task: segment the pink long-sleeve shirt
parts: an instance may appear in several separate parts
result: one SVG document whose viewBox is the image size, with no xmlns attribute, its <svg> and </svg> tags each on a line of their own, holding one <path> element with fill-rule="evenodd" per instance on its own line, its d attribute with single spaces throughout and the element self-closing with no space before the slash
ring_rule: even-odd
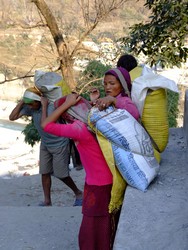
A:
<svg viewBox="0 0 188 250">
<path fill-rule="evenodd" d="M 116 98 L 116 108 L 123 109 L 127 110 L 137 121 L 140 117 L 139 112 L 136 106 L 130 98 L 126 96 L 122 96 L 120 93 Z"/>
<path fill-rule="evenodd" d="M 44 131 L 52 134 L 58 136 L 66 137 L 71 138 L 75 141 L 81 160 L 85 170 L 86 174 L 85 180 L 88 185 L 95 185 L 100 186 L 105 185 L 112 184 L 112 175 L 103 155 L 99 145 L 94 134 L 88 130 L 86 124 L 78 120 L 71 124 L 58 124 L 53 122 L 49 123 L 45 126 Z"/>
</svg>

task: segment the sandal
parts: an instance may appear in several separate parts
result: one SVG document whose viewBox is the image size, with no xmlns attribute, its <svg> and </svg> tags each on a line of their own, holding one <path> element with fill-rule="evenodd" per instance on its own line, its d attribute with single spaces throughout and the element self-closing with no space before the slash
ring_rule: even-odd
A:
<svg viewBox="0 0 188 250">
<path fill-rule="evenodd" d="M 52 203 L 48 204 L 45 203 L 45 202 L 41 202 L 37 205 L 43 207 L 53 206 L 52 205 Z"/>
<path fill-rule="evenodd" d="M 83 167 L 84 166 L 80 165 L 74 168 L 78 171 L 79 171 L 83 169 Z"/>
<path fill-rule="evenodd" d="M 81 198 L 79 199 L 77 198 L 74 203 L 73 206 L 82 206 L 83 199 Z"/>
</svg>

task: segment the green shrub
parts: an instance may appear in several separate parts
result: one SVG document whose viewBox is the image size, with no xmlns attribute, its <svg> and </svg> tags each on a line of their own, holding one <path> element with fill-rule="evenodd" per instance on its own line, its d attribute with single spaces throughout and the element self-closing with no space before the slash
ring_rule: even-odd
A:
<svg viewBox="0 0 188 250">
<path fill-rule="evenodd" d="M 102 97 L 103 95 L 104 97 L 104 88 L 102 84 L 102 78 L 104 77 L 104 73 L 109 69 L 112 67 L 109 65 L 105 65 L 100 62 L 96 60 L 94 60 L 89 62 L 82 74 L 82 82 L 83 80 L 86 84 L 86 86 L 82 94 L 82 96 L 88 100 L 89 100 L 89 90 L 91 87 L 95 87 L 99 88 Z M 88 85 L 87 84 L 88 82 L 92 82 Z M 97 80 L 98 79 L 100 80 Z M 79 89 L 79 86 L 78 87 Z"/>
<path fill-rule="evenodd" d="M 173 127 L 177 127 L 177 119 L 179 110 L 178 110 L 179 94 L 171 91 L 169 90 L 167 90 L 167 101 L 168 117 L 169 126 L 170 128 Z"/>
<path fill-rule="evenodd" d="M 100 62 L 96 60 L 92 60 L 94 61 L 90 61 L 83 72 L 83 75 L 87 76 L 89 78 L 98 78 L 103 77 L 105 72 L 112 67 L 109 65 L 105 65 Z"/>
</svg>

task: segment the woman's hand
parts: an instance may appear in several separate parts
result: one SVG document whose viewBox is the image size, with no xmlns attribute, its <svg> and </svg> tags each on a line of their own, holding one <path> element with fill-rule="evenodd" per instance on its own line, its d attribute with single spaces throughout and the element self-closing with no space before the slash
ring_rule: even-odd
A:
<svg viewBox="0 0 188 250">
<path fill-rule="evenodd" d="M 92 103 L 96 103 L 95 102 L 100 96 L 100 94 L 99 89 L 98 89 L 95 87 L 94 87 L 90 89 L 90 99 Z"/>
<path fill-rule="evenodd" d="M 111 105 L 113 104 L 114 106 L 116 102 L 116 98 L 111 96 L 105 96 L 107 97 L 100 98 L 95 101 L 95 107 L 96 107 L 101 111 L 105 109 Z"/>
</svg>

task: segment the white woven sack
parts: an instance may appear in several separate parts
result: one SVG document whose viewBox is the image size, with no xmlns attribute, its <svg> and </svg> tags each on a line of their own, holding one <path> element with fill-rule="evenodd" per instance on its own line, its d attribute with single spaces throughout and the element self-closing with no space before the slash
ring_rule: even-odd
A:
<svg viewBox="0 0 188 250">
<path fill-rule="evenodd" d="M 58 99 L 62 97 L 62 89 L 60 86 L 56 86 L 56 84 L 62 81 L 62 77 L 58 74 L 54 72 L 44 72 L 40 70 L 36 70 L 35 73 L 34 79 L 36 87 L 37 87 L 50 102 L 54 102 Z"/>
<path fill-rule="evenodd" d="M 155 158 L 151 140 L 148 134 L 144 129 L 130 113 L 125 110 L 117 109 L 112 108 L 114 107 L 110 107 L 103 111 L 100 111 L 96 108 L 92 108 L 90 112 L 90 120 L 92 124 L 95 124 L 96 129 L 102 133 L 112 144 L 115 162 L 121 174 L 128 184 L 142 191 L 146 191 L 148 187 L 152 180 L 156 177 L 159 170 L 159 165 Z"/>
<path fill-rule="evenodd" d="M 131 94 L 131 98 L 136 105 L 139 111 L 141 117 L 143 112 L 145 100 L 149 89 L 156 90 L 160 88 L 167 89 L 177 93 L 179 92 L 176 82 L 161 75 L 154 73 L 149 67 L 145 66 L 144 65 L 141 76 L 133 80 L 132 85 Z"/>
</svg>

